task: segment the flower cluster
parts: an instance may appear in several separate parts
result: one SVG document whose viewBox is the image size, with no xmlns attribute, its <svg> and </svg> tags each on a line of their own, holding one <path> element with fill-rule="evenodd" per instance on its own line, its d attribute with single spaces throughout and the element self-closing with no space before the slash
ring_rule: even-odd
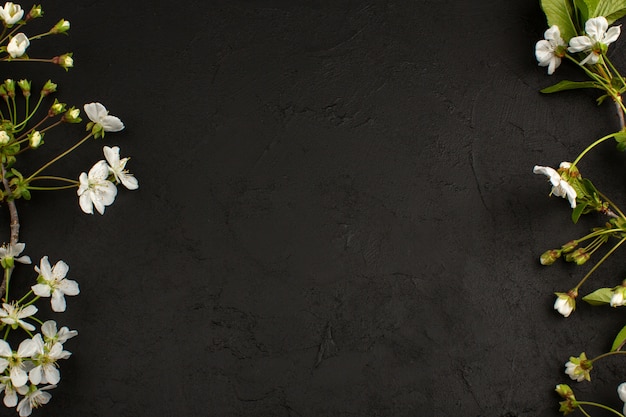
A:
<svg viewBox="0 0 626 417">
<path fill-rule="evenodd" d="M 88 172 L 81 172 L 77 181 L 75 172 L 68 177 L 48 172 L 55 163 L 92 139 L 103 139 L 107 133 L 120 132 L 126 127 L 120 118 L 109 114 L 105 106 L 97 102 L 86 103 L 82 108 L 88 119 L 84 136 L 74 143 L 67 144 L 61 154 L 52 154 L 40 168 L 25 166 L 21 155 L 27 152 L 46 152 L 45 142 L 57 140 L 52 135 L 53 129 L 62 124 L 82 124 L 81 110 L 50 97 L 57 91 L 57 84 L 49 80 L 38 91 L 30 80 L 5 79 L 0 85 L 0 206 L 8 212 L 9 237 L 0 249 L 0 392 L 4 394 L 3 402 L 6 407 L 15 408 L 20 417 L 29 416 L 35 408 L 48 403 L 51 398 L 50 391 L 61 381 L 60 362 L 69 358 L 72 354 L 64 348 L 64 343 L 79 333 L 64 326 L 58 329 L 57 321 L 41 317 L 47 311 L 57 314 L 67 310 L 66 298 L 78 295 L 80 291 L 78 283 L 68 278 L 69 266 L 63 260 L 52 264 L 45 255 L 33 269 L 37 275 L 27 294 L 16 295 L 12 279 L 15 268 L 32 264 L 31 258 L 23 253 L 26 245 L 19 240 L 20 225 L 18 213 L 19 199 L 31 200 L 33 194 L 76 189 L 80 210 L 93 215 L 94 209 L 101 214 L 116 198 L 119 184 L 130 190 L 138 190 L 139 182 L 126 168 L 129 158 L 120 156 L 120 147 L 100 145 L 104 155 Z M 17 61 L 47 62 L 67 70 L 74 66 L 73 54 L 68 52 L 49 58 L 32 58 L 27 55 L 32 42 L 51 35 L 66 34 L 70 28 L 70 21 L 61 19 L 48 30 L 37 34 L 27 34 L 23 27 L 32 20 L 43 16 L 42 6 L 36 5 L 26 12 L 18 3 L 6 2 L 0 9 L 0 61 L 10 62 Z M 49 300 L 50 308 L 39 308 L 37 303 Z"/>
<path fill-rule="evenodd" d="M 79 287 L 77 282 L 66 278 L 69 268 L 65 262 L 59 261 L 52 267 L 49 261 L 46 255 L 34 269 L 38 273 L 37 284 L 33 285 L 30 292 L 16 301 L 9 303 L 3 303 L 0 309 L 0 329 L 4 328 L 5 339 L 0 339 L 0 392 L 4 392 L 4 406 L 15 407 L 20 416 L 29 416 L 33 409 L 48 402 L 52 395 L 46 391 L 54 389 L 61 379 L 58 361 L 70 358 L 71 353 L 64 349 L 64 343 L 79 333 L 75 330 L 70 330 L 65 326 L 58 330 L 56 321 L 50 320 L 43 322 L 35 317 L 39 310 L 34 304 L 40 298 L 50 298 L 52 310 L 56 312 L 62 312 L 66 310 L 65 296 L 73 296 L 79 294 Z M 15 266 L 15 262 L 31 264 L 30 256 L 19 256 L 26 246 L 22 242 L 14 245 L 6 245 L 0 248 L 0 262 L 8 277 Z M 21 329 L 29 336 L 19 343 L 17 349 L 13 349 L 6 340 L 10 331 Z M 32 335 L 36 328 L 32 322 L 41 323 L 40 332 Z"/>
<path fill-rule="evenodd" d="M 539 258 L 541 265 L 553 265 L 559 258 L 580 266 L 587 264 L 609 241 L 613 244 L 573 287 L 566 291 L 555 293 L 554 309 L 564 317 L 570 317 L 577 307 L 576 302 L 581 288 L 608 258 L 626 242 L 626 213 L 604 193 L 597 189 L 588 178 L 583 178 L 578 167 L 586 155 L 596 147 L 610 140 L 614 140 L 618 151 L 626 151 L 626 107 L 621 96 L 626 90 L 626 80 L 615 67 L 607 55 L 609 46 L 618 40 L 621 32 L 621 25 L 609 26 L 616 20 L 626 15 L 626 0 L 603 0 L 562 2 L 554 0 L 540 0 L 549 27 L 544 34 L 544 38 L 536 43 L 535 56 L 540 66 L 547 67 L 547 73 L 551 76 L 564 60 L 572 62 L 588 76 L 588 81 L 561 81 L 540 91 L 548 94 L 566 90 L 589 88 L 604 92 L 597 100 L 598 104 L 611 99 L 617 111 L 621 129 L 593 141 L 571 162 L 562 162 L 557 169 L 538 165 L 533 168 L 533 173 L 547 176 L 552 187 L 550 194 L 567 200 L 571 209 L 571 219 L 574 224 L 584 215 L 590 214 L 601 215 L 603 219 L 600 226 L 591 229 L 587 234 L 545 251 Z M 572 380 L 578 382 L 591 381 L 591 373 L 599 360 L 608 357 L 626 355 L 626 325 L 616 335 L 609 351 L 589 359 L 584 352 L 577 356 L 571 356 L 565 364 L 565 374 Z M 555 391 L 561 398 L 559 411 L 566 415 L 577 411 L 586 416 L 591 416 L 589 407 L 597 407 L 615 415 L 626 416 L 626 383 L 621 383 L 617 390 L 619 398 L 624 403 L 622 413 L 608 405 L 576 398 L 572 389 L 566 384 L 558 384 Z M 582 300 L 591 305 L 604 305 L 618 307 L 626 305 L 626 279 L 616 286 L 600 288 L 583 296 Z"/>
<path fill-rule="evenodd" d="M 616 41 L 620 34 L 621 30 L 620 26 L 614 26 L 608 29 L 608 22 L 606 18 L 602 16 L 589 19 L 585 24 L 585 35 L 573 37 L 569 41 L 569 48 L 561 36 L 561 31 L 557 25 L 551 26 L 544 34 L 544 39 L 537 42 L 535 49 L 535 54 L 540 66 L 548 66 L 548 74 L 552 75 L 556 69 L 561 65 L 562 58 L 566 56 L 567 52 L 574 53 L 583 53 L 587 56 L 579 62 L 581 65 L 590 64 L 597 64 L 602 58 L 603 54 L 607 51 L 608 45 Z"/>
</svg>

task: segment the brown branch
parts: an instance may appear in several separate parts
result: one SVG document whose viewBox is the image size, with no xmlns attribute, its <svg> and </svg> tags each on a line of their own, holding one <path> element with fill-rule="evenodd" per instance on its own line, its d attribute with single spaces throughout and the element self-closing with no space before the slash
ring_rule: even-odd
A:
<svg viewBox="0 0 626 417">
<path fill-rule="evenodd" d="M 19 242 L 19 230 L 20 229 L 19 218 L 16 205 L 14 200 L 9 198 L 11 192 L 9 183 L 6 177 L 6 169 L 3 163 L 1 165 L 2 183 L 6 194 L 7 208 L 8 206 L 10 217 L 10 240 L 9 245 L 13 246 Z M 11 267 L 0 284 L 0 299 L 4 298 L 7 285 L 7 281 L 10 277 L 14 268 Z"/>
</svg>

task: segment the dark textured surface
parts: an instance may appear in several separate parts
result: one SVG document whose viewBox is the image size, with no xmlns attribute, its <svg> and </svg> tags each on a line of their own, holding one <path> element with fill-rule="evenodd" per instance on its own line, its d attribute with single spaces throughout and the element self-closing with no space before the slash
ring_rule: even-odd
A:
<svg viewBox="0 0 626 417">
<path fill-rule="evenodd" d="M 32 256 L 44 253 L 67 262 L 83 293 L 70 302 L 66 319 L 81 335 L 66 346 L 76 354 L 61 367 L 63 379 L 51 402 L 36 415 L 91 416 L 455 416 L 522 417 L 559 415 L 554 385 L 564 381 L 563 362 L 585 350 L 591 355 L 607 350 L 624 313 L 582 306 L 567 321 L 552 311 L 553 292 L 566 290 L 578 280 L 583 270 L 561 265 L 541 269 L 538 254 L 583 233 L 569 222 L 566 202 L 548 197 L 549 185 L 532 173 L 533 164 L 554 165 L 574 157 L 584 145 L 618 127 L 610 106 L 595 107 L 593 94 L 575 92 L 552 97 L 540 96 L 538 90 L 575 71 L 564 66 L 551 79 L 535 64 L 533 48 L 546 26 L 536 1 L 242 1 L 130 2 L 114 1 L 44 4 L 48 23 L 64 16 L 72 22 L 71 36 L 37 46 L 42 51 L 73 50 L 77 67 L 68 74 L 52 69 L 52 78 L 61 85 L 60 98 L 78 105 L 98 99 L 126 123 L 126 131 L 105 137 L 106 144 L 120 144 L 142 186 L 136 193 L 124 192 L 103 217 L 82 215 L 73 193 L 37 196 L 21 207 L 24 239 Z M 607 146 L 589 157 L 581 168 L 618 201 L 625 200 L 623 158 Z M 576 386 L 618 407 L 615 390 L 623 364 L 608 360 L 598 370 L 596 383 Z M 63 165 L 77 172 L 90 167 L 102 143 L 92 143 Z M 602 269 L 597 282 L 611 286 L 625 271 L 616 258 Z M 11 76 L 40 69 L 8 66 Z M 620 65 L 626 49 L 618 42 L 613 54 Z"/>
</svg>

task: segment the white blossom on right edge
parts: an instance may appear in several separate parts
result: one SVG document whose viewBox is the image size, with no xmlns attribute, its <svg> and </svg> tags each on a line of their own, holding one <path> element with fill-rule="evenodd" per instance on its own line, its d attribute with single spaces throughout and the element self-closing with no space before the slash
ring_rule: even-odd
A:
<svg viewBox="0 0 626 417">
<path fill-rule="evenodd" d="M 585 25 L 585 31 L 587 35 L 573 37 L 570 41 L 569 52 L 584 52 L 589 54 L 579 63 L 582 65 L 587 64 L 594 64 L 598 63 L 602 54 L 606 52 L 608 45 L 616 41 L 621 32 L 620 26 L 614 26 L 608 29 L 608 22 L 605 17 L 599 16 L 588 20 Z"/>
<path fill-rule="evenodd" d="M 132 190 L 139 188 L 138 181 L 125 167 L 130 158 L 128 157 L 121 159 L 119 154 L 120 148 L 116 146 L 112 147 L 104 146 L 103 151 L 106 160 L 109 165 L 109 171 L 114 176 L 116 181 L 121 182 L 127 189 Z"/>
<path fill-rule="evenodd" d="M 109 168 L 107 164 L 104 160 L 100 160 L 90 169 L 89 173 L 81 173 L 79 179 L 79 187 L 77 193 L 79 197 L 79 204 L 84 213 L 93 214 L 94 206 L 100 214 L 104 214 L 105 208 L 113 203 L 117 194 L 117 189 L 115 185 L 107 179 L 109 175 Z"/>
</svg>

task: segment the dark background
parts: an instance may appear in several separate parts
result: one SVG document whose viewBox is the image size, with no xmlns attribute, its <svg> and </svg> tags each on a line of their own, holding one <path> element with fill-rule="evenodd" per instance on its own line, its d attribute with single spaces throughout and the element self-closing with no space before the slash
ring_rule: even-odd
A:
<svg viewBox="0 0 626 417">
<path fill-rule="evenodd" d="M 28 53 L 35 58 L 74 50 L 75 68 L 68 73 L 49 65 L 3 64 L 4 77 L 52 79 L 59 84 L 58 99 L 76 105 L 99 100 L 126 123 L 126 130 L 89 143 L 55 168 L 74 178 L 100 158 L 102 145 L 118 145 L 141 183 L 138 192 L 121 191 L 104 216 L 82 214 L 74 191 L 35 195 L 30 202 L 19 201 L 23 240 L 32 258 L 65 259 L 81 288 L 81 296 L 68 299 L 68 313 L 54 317 L 81 333 L 65 345 L 74 355 L 61 366 L 62 380 L 50 404 L 34 413 L 43 416 L 471 416 L 510 417 L 559 415 L 555 384 L 570 381 L 581 399 L 603 401 L 621 410 L 615 390 L 625 370 L 619 358 L 597 362 L 592 384 L 571 382 L 562 369 L 569 356 L 585 351 L 592 357 L 607 350 L 623 322 L 623 310 L 582 306 L 567 320 L 552 310 L 553 292 L 569 290 L 589 268 L 561 264 L 541 268 L 537 257 L 605 221 L 597 217 L 572 226 L 566 201 L 548 197 L 550 186 L 531 171 L 535 164 L 557 166 L 562 160 L 572 160 L 588 143 L 619 128 L 611 105 L 596 106 L 594 92 L 579 91 L 544 97 L 537 91 L 562 79 L 582 79 L 582 75 L 566 63 L 550 78 L 534 59 L 534 45 L 547 27 L 537 0 L 346 1 L 241 0 L 168 2 L 111 0 L 43 3 L 45 17 L 24 29 L 31 36 L 63 17 L 72 22 L 71 35 L 33 43 Z M 607 143 L 584 160 L 580 170 L 618 203 L 626 200 L 624 156 Z M 619 284 L 626 272 L 619 253 L 600 269 L 588 289 Z M 79 127 L 48 135 L 40 154 L 62 149 L 82 135 Z M 626 69 L 626 49 L 623 38 L 610 48 L 615 64 Z M 25 283 L 33 275 L 24 267 Z"/>
</svg>

